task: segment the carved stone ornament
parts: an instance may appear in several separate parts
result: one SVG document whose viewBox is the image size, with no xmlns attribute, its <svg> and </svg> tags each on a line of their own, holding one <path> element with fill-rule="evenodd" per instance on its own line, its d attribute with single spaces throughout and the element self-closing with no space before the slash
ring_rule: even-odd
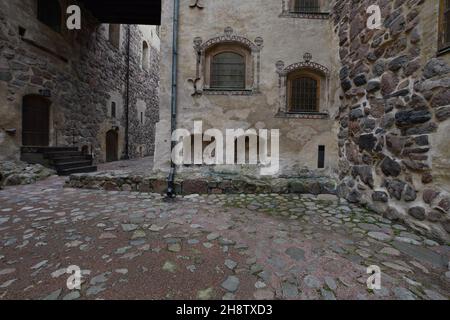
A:
<svg viewBox="0 0 450 320">
<path fill-rule="evenodd" d="M 203 42 L 202 38 L 200 37 L 196 37 L 196 39 L 195 37 L 193 41 L 194 43 L 194 48 L 199 49 L 201 45 Z"/>
<path fill-rule="evenodd" d="M 307 52 L 307 53 L 304 54 L 303 58 L 305 62 L 310 62 L 312 59 L 312 54 Z"/>
<path fill-rule="evenodd" d="M 198 87 L 198 83 L 202 80 L 200 78 L 196 78 L 194 79 L 190 78 L 189 80 L 188 78 L 188 82 L 192 84 L 193 86 L 193 93 L 190 95 L 193 96 L 193 97 L 202 95 L 202 89 L 201 91 Z"/>
</svg>

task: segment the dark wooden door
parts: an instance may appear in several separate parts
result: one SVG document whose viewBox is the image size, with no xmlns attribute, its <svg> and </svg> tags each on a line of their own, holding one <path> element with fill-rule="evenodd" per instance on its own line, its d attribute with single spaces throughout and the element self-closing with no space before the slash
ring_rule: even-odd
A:
<svg viewBox="0 0 450 320">
<path fill-rule="evenodd" d="M 118 159 L 118 135 L 117 131 L 113 130 L 111 130 L 107 132 L 106 137 L 106 161 L 109 162 L 117 161 Z"/>
<path fill-rule="evenodd" d="M 50 101 L 41 96 L 33 95 L 25 96 L 23 100 L 22 113 L 22 144 L 25 146 L 49 146 L 49 126 L 50 116 L 49 111 L 50 105 Z"/>
</svg>

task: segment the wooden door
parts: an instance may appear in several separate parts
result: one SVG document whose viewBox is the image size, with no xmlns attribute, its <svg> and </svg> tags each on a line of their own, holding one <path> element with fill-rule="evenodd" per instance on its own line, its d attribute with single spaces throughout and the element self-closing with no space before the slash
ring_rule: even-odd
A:
<svg viewBox="0 0 450 320">
<path fill-rule="evenodd" d="M 111 130 L 107 132 L 106 137 L 106 161 L 109 162 L 117 161 L 118 159 L 118 135 L 117 131 L 113 130 Z"/>
<path fill-rule="evenodd" d="M 24 96 L 22 110 L 22 142 L 23 146 L 49 146 L 49 133 L 50 111 L 50 101 L 42 96 L 35 95 Z"/>
</svg>

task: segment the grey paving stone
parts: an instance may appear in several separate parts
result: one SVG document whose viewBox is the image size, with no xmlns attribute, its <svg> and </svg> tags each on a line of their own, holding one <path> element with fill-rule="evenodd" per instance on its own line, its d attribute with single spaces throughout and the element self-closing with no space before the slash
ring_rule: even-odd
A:
<svg viewBox="0 0 450 320">
<path fill-rule="evenodd" d="M 296 261 L 303 261 L 305 258 L 305 251 L 299 248 L 295 247 L 291 247 L 286 250 L 286 254 Z"/>
<path fill-rule="evenodd" d="M 237 291 L 238 288 L 240 283 L 239 279 L 235 276 L 230 276 L 221 284 L 222 288 L 223 288 L 228 291 L 233 293 Z"/>
<path fill-rule="evenodd" d="M 429 249 L 424 247 L 413 245 L 406 243 L 402 242 L 394 241 L 393 246 L 401 252 L 420 261 L 430 264 L 437 268 L 447 268 L 447 264 L 448 262 L 444 257 Z"/>
<path fill-rule="evenodd" d="M 317 289 L 321 288 L 322 284 L 319 279 L 314 276 L 310 275 L 307 275 L 303 280 L 306 286 L 310 287 L 308 288 L 313 288 Z"/>
</svg>

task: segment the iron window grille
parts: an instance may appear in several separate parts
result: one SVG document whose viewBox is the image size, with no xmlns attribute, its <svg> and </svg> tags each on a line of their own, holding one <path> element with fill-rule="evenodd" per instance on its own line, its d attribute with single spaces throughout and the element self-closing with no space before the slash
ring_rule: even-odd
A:
<svg viewBox="0 0 450 320">
<path fill-rule="evenodd" d="M 291 87 L 290 112 L 318 112 L 318 81 L 312 78 L 308 77 L 299 77 L 291 81 Z"/>
<path fill-rule="evenodd" d="M 213 57 L 211 64 L 211 83 L 210 87 L 213 89 L 236 90 L 245 90 L 245 71 L 246 73 L 245 58 L 237 53 L 231 52 L 224 52 L 218 54 Z"/>
</svg>

